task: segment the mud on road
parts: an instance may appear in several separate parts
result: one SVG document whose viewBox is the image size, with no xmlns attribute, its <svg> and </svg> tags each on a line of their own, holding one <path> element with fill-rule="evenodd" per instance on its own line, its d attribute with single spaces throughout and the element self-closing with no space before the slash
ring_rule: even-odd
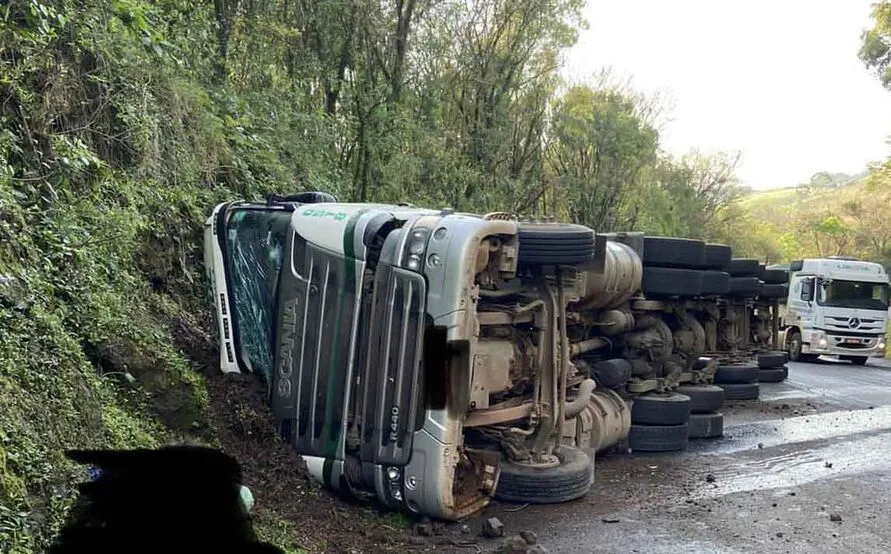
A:
<svg viewBox="0 0 891 554">
<path fill-rule="evenodd" d="M 687 452 L 661 455 L 610 453 L 597 459 L 596 483 L 590 494 L 580 501 L 556 506 L 518 506 L 496 503 L 467 523 L 471 530 L 466 549 L 429 544 L 429 550 L 456 552 L 503 552 L 502 541 L 474 537 L 483 520 L 496 515 L 504 524 L 507 535 L 531 530 L 550 553 L 774 552 L 781 553 L 842 552 L 891 552 L 891 504 L 885 500 L 891 493 L 891 365 L 878 359 L 863 368 L 843 363 L 790 364 L 790 378 L 782 384 L 762 384 L 761 401 L 729 404 L 725 410 L 725 438 L 692 442 Z M 457 526 L 446 526 L 444 534 L 458 536 Z"/>
</svg>

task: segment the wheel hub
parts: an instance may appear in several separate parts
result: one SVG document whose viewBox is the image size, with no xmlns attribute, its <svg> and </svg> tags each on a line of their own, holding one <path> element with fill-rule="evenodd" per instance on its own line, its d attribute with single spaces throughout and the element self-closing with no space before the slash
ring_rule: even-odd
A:
<svg viewBox="0 0 891 554">
<path fill-rule="evenodd" d="M 547 469 L 559 466 L 560 462 L 559 458 L 553 454 L 547 454 L 525 461 L 512 462 L 516 465 L 540 469 Z"/>
</svg>

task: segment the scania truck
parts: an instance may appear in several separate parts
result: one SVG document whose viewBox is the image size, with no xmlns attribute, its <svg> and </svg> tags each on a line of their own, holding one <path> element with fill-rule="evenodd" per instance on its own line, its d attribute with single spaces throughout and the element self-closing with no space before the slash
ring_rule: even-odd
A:
<svg viewBox="0 0 891 554">
<path fill-rule="evenodd" d="M 459 519 L 484 507 L 492 496 L 506 501 L 544 503 L 568 501 L 585 495 L 593 482 L 594 454 L 617 444 L 638 451 L 684 450 L 690 438 L 717 438 L 723 434 L 723 400 L 758 398 L 760 370 L 774 365 L 752 360 L 747 309 L 761 290 L 758 260 L 733 260 L 730 247 L 691 239 L 645 236 L 641 233 L 599 234 L 584 225 L 524 220 L 505 213 L 471 214 L 398 205 L 337 203 L 331 195 L 310 192 L 258 202 L 229 202 L 215 207 L 205 226 L 205 257 L 220 346 L 220 370 L 258 374 L 268 385 L 268 398 L 280 435 L 303 457 L 311 474 L 328 487 L 349 495 L 372 498 L 389 507 L 444 519 Z M 787 368 L 766 370 L 784 378 Z M 783 364 L 786 358 L 773 355 L 772 364 Z"/>
<path fill-rule="evenodd" d="M 787 300 L 779 306 L 780 341 L 793 361 L 813 361 L 821 355 L 833 356 L 863 366 L 869 358 L 884 351 L 886 338 L 889 301 L 889 284 L 888 275 L 880 264 L 844 257 L 834 257 L 819 259 L 805 259 L 789 265 L 789 290 Z"/>
</svg>

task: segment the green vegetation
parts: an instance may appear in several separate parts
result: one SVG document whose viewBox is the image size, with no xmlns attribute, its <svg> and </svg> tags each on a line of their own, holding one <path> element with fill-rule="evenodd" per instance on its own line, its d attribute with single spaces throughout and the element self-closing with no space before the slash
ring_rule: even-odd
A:
<svg viewBox="0 0 891 554">
<path fill-rule="evenodd" d="M 891 266 L 891 222 L 885 213 L 891 199 L 891 174 L 888 166 L 878 166 L 863 174 L 855 176 L 838 176 L 827 181 L 825 173 L 816 174 L 808 184 L 768 191 L 747 193 L 723 210 L 726 238 L 741 254 L 753 256 L 772 263 L 804 258 L 837 255 L 848 255 L 876 261 Z"/>
<path fill-rule="evenodd" d="M 829 202 L 819 189 L 743 197 L 734 177 L 736 155 L 694 153 L 677 160 L 665 154 L 659 146 L 660 105 L 606 74 L 570 88 L 558 78 L 561 53 L 576 41 L 583 0 L 331 0 L 214 0 L 9 0 L 0 5 L 0 299 L 0 543 L 4 552 L 27 554 L 44 550 L 60 525 L 82 471 L 62 459 L 63 448 L 155 445 L 207 433 L 208 396 L 199 348 L 209 334 L 200 238 L 202 222 L 215 202 L 236 198 L 261 199 L 266 193 L 319 189 L 352 201 L 402 201 L 474 211 L 513 211 L 528 215 L 566 217 L 601 230 L 628 229 L 726 240 L 771 261 L 818 251 L 826 253 L 855 246 L 873 257 L 887 259 L 890 235 L 875 232 L 887 199 L 891 166 L 875 169 L 849 199 Z M 265 510 L 258 521 L 262 533 L 293 552 L 288 522 Z M 793 223 L 778 202 L 810 214 Z M 870 60 L 885 56 L 871 37 Z"/>
</svg>

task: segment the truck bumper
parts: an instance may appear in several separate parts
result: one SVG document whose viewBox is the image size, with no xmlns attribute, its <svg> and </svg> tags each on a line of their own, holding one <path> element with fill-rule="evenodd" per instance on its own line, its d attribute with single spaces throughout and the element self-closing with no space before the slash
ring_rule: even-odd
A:
<svg viewBox="0 0 891 554">
<path fill-rule="evenodd" d="M 884 335 L 864 335 L 860 336 L 838 335 L 821 331 L 811 331 L 803 333 L 802 353 L 838 356 L 862 356 L 871 357 L 882 353 L 885 348 L 885 340 Z"/>
</svg>

